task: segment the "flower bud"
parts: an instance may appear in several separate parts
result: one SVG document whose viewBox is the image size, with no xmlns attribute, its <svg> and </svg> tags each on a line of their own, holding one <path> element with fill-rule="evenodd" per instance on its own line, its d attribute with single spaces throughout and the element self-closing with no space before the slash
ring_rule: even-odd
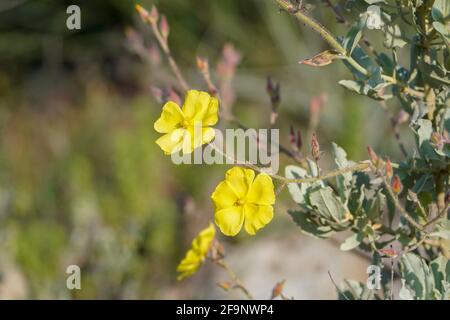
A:
<svg viewBox="0 0 450 320">
<path fill-rule="evenodd" d="M 390 159 L 387 159 L 385 164 L 385 168 L 386 176 L 388 180 L 392 178 L 393 174 L 392 164 L 391 163 Z"/>
<path fill-rule="evenodd" d="M 197 56 L 196 60 L 197 64 L 197 68 L 202 72 L 204 72 L 208 70 L 209 68 L 209 64 L 207 59 L 203 57 Z"/>
<path fill-rule="evenodd" d="M 276 284 L 273 289 L 272 292 L 271 301 L 282 294 L 285 282 L 285 280 L 283 280 L 277 283 Z"/>
<path fill-rule="evenodd" d="M 167 19 L 165 15 L 164 14 L 161 18 L 160 25 L 160 29 L 162 36 L 166 39 L 168 38 L 170 31 L 169 25 Z"/>
<path fill-rule="evenodd" d="M 217 285 L 218 286 L 224 290 L 227 291 L 231 289 L 232 288 L 232 284 L 229 282 L 223 281 L 225 282 L 218 282 Z"/>
<path fill-rule="evenodd" d="M 403 185 L 398 175 L 395 175 L 392 182 L 392 189 L 394 193 L 399 194 L 403 189 Z"/>
<path fill-rule="evenodd" d="M 377 166 L 378 165 L 378 161 L 379 161 L 378 157 L 374 151 L 369 145 L 368 147 L 368 151 L 371 161 L 374 166 Z"/>
</svg>

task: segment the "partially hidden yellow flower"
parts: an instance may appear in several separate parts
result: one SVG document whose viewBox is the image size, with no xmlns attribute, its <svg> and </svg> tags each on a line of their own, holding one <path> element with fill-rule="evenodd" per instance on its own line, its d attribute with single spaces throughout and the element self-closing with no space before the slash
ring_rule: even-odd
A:
<svg viewBox="0 0 450 320">
<path fill-rule="evenodd" d="M 189 154 L 196 148 L 213 140 L 215 136 L 215 130 L 210 127 L 217 123 L 218 119 L 218 102 L 217 98 L 211 96 L 206 92 L 194 90 L 189 90 L 186 95 L 181 109 L 176 102 L 171 101 L 167 102 L 163 107 L 160 118 L 154 124 L 154 129 L 160 133 L 164 133 L 164 135 L 155 141 L 166 154 L 172 154 L 182 150 L 183 154 Z"/>
<path fill-rule="evenodd" d="M 275 199 L 274 185 L 270 176 L 264 173 L 259 174 L 256 178 L 253 170 L 238 167 L 234 167 L 226 172 L 225 179 L 216 188 L 211 197 L 215 206 L 215 221 L 222 233 L 228 236 L 234 236 L 239 233 L 243 225 L 247 233 L 253 235 L 272 220 L 273 216 L 273 206 Z"/>
<path fill-rule="evenodd" d="M 192 246 L 187 252 L 185 256 L 182 260 L 177 267 L 177 272 L 180 273 L 177 279 L 180 280 L 193 274 L 199 269 L 205 258 L 211 246 L 211 244 L 215 236 L 215 230 L 214 226 L 211 222 L 208 227 L 204 229 L 196 236 L 192 242 Z"/>
</svg>

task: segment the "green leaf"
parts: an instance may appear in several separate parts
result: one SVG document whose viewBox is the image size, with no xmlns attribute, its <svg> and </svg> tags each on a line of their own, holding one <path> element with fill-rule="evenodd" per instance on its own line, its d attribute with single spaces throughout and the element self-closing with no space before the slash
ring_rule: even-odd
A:
<svg viewBox="0 0 450 320">
<path fill-rule="evenodd" d="M 334 221 L 338 223 L 342 222 L 345 218 L 346 214 L 348 210 L 344 204 L 335 196 L 333 191 L 329 186 L 324 188 L 318 188 L 310 193 L 309 198 L 311 205 L 316 208 L 320 215 L 324 218 L 328 220 Z"/>
<path fill-rule="evenodd" d="M 402 277 L 406 282 L 407 286 L 413 291 L 416 299 L 423 299 L 428 300 L 434 298 L 434 290 L 435 288 L 434 279 L 430 270 L 424 260 L 412 253 L 408 253 L 401 257 L 401 265 Z"/>
<path fill-rule="evenodd" d="M 445 220 L 442 222 L 436 227 L 437 231 L 430 233 L 430 236 L 433 237 L 439 237 L 448 240 L 450 240 L 450 220 Z"/>
<path fill-rule="evenodd" d="M 302 207 L 307 208 L 308 206 L 305 198 L 308 188 L 315 186 L 323 187 L 324 183 L 321 181 L 311 183 L 288 183 L 288 189 L 290 193 L 293 200 Z M 285 174 L 286 178 L 291 179 L 298 179 L 310 177 L 312 176 L 304 169 L 300 167 L 292 165 L 290 165 L 285 168 Z M 317 170 L 315 162 L 314 164 L 311 164 L 310 170 L 313 171 L 313 174 L 317 175 Z"/>
<path fill-rule="evenodd" d="M 436 288 L 441 294 L 445 294 L 445 292 L 446 288 L 445 283 L 450 283 L 450 261 L 442 255 L 438 257 L 430 263 L 430 267 L 434 277 L 434 280 Z"/>
<path fill-rule="evenodd" d="M 365 18 L 362 18 L 351 27 L 344 39 L 343 44 L 343 45 L 346 50 L 347 55 L 350 56 L 352 55 L 353 51 L 356 47 L 362 36 L 362 32 L 365 25 Z"/>
<path fill-rule="evenodd" d="M 352 180 L 352 172 L 348 172 L 343 174 L 336 177 L 336 183 L 339 194 L 343 203 L 347 203 L 351 190 L 350 191 Z M 347 155 L 344 149 L 343 149 L 336 144 L 332 142 L 332 150 L 334 158 L 334 161 L 338 169 L 342 169 L 348 167 L 349 165 L 347 158 Z"/>
<path fill-rule="evenodd" d="M 374 299 L 374 294 L 373 290 L 368 289 L 366 285 L 358 281 L 348 279 L 344 279 L 345 287 L 341 286 L 338 299 L 341 300 L 370 300 Z"/>
<path fill-rule="evenodd" d="M 414 300 L 414 296 L 410 289 L 408 289 L 407 285 L 406 287 L 406 283 L 405 279 L 401 279 L 402 286 L 399 292 L 399 296 L 401 300 Z"/>
<path fill-rule="evenodd" d="M 446 0 L 435 0 L 432 9 L 432 17 L 434 21 L 432 24 L 434 28 L 440 35 L 448 47 L 450 47 L 450 18 L 449 20 L 450 12 L 450 1 Z"/>
<path fill-rule="evenodd" d="M 333 234 L 334 232 L 330 226 L 319 225 L 315 220 L 311 213 L 299 211 L 289 210 L 288 213 L 292 217 L 294 221 L 300 228 L 302 232 L 308 235 L 319 238 L 327 238 Z"/>
<path fill-rule="evenodd" d="M 386 48 L 390 49 L 396 47 L 400 48 L 404 47 L 407 42 L 403 39 L 401 30 L 399 26 L 395 24 L 396 25 L 387 25 L 386 24 L 384 36 L 385 34 L 385 39 L 383 43 Z"/>
<path fill-rule="evenodd" d="M 416 131 L 417 143 L 420 154 L 426 159 L 433 160 L 441 160 L 441 156 L 437 154 L 430 140 L 431 135 L 433 131 L 432 122 L 426 119 L 420 119 L 416 121 Z"/>
<path fill-rule="evenodd" d="M 361 233 L 355 233 L 351 235 L 351 236 L 344 240 L 344 241 L 340 246 L 340 250 L 344 251 L 348 251 L 358 247 L 363 240 L 364 239 L 364 235 Z"/>
</svg>

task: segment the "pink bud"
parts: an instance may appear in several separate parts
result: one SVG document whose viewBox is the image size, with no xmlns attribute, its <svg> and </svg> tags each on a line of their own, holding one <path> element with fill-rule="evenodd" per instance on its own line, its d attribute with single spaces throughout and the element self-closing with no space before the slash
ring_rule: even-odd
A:
<svg viewBox="0 0 450 320">
<path fill-rule="evenodd" d="M 368 147 L 368 151 L 371 161 L 373 165 L 377 166 L 378 162 L 378 157 L 374 151 L 369 145 Z"/>
<path fill-rule="evenodd" d="M 160 30 L 163 37 L 167 39 L 169 35 L 169 25 L 166 16 L 163 15 L 161 18 L 160 25 Z"/>
</svg>

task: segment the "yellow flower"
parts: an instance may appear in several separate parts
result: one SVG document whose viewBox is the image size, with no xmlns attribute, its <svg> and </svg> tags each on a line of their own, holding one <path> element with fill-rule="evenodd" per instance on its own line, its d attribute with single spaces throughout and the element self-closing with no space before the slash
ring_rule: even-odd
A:
<svg viewBox="0 0 450 320">
<path fill-rule="evenodd" d="M 160 133 L 165 133 L 156 142 L 166 154 L 172 154 L 182 150 L 183 154 L 191 153 L 196 148 L 213 140 L 215 133 L 214 129 L 210 127 L 216 124 L 218 120 L 218 102 L 217 98 L 211 96 L 206 92 L 194 90 L 189 90 L 186 95 L 182 109 L 173 101 L 167 102 L 164 106 L 160 117 L 154 124 L 154 129 Z"/>
<path fill-rule="evenodd" d="M 211 222 L 208 227 L 202 230 L 192 242 L 192 247 L 188 251 L 183 259 L 177 267 L 177 272 L 179 272 L 178 281 L 193 274 L 199 269 L 207 254 L 210 248 L 212 241 L 215 236 L 215 230 L 214 226 Z"/>
<path fill-rule="evenodd" d="M 239 233 L 243 224 L 245 229 L 250 235 L 254 235 L 256 231 L 263 227 L 271 221 L 273 217 L 273 205 L 275 201 L 274 185 L 270 176 L 261 172 L 255 179 L 255 174 L 253 170 L 234 167 L 226 172 L 225 180 L 220 183 L 216 188 L 211 197 L 215 205 L 215 222 L 219 227 L 222 233 L 229 236 L 234 236 Z"/>
</svg>

